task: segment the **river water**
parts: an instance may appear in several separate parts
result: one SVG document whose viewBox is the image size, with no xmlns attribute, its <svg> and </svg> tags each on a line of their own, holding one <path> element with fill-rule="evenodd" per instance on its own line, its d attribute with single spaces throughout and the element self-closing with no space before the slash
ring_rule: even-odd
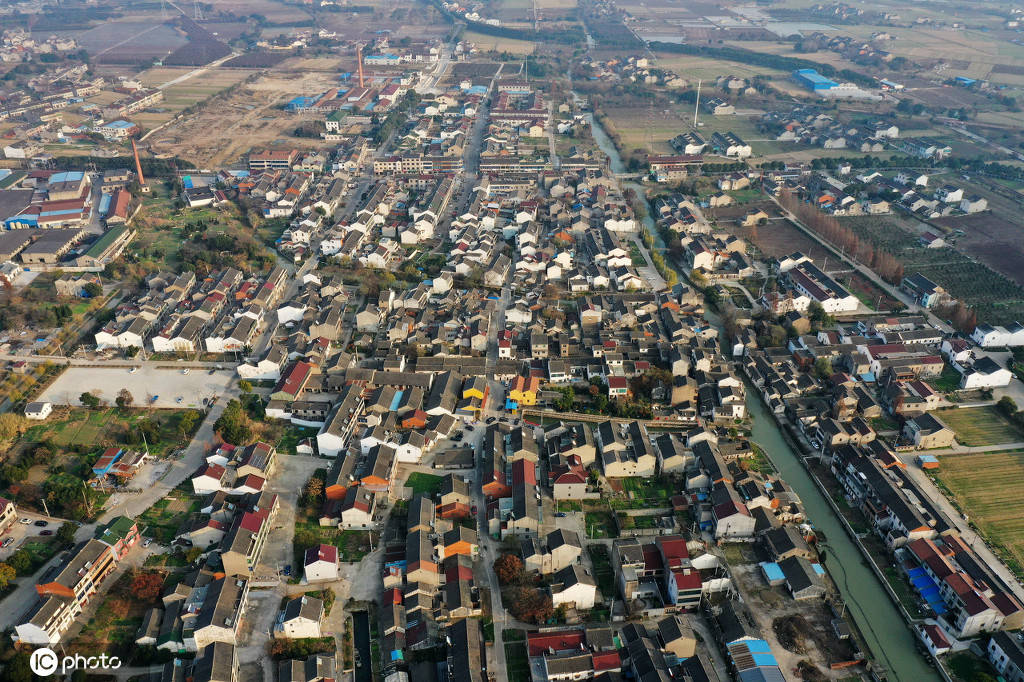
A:
<svg viewBox="0 0 1024 682">
<path fill-rule="evenodd" d="M 890 679 L 902 682 L 926 682 L 942 680 L 939 674 L 931 668 L 916 648 L 916 639 L 876 576 L 868 566 L 858 548 L 848 536 L 826 499 L 783 436 L 777 423 L 755 391 L 747 390 L 747 409 L 753 420 L 752 439 L 765 449 L 782 478 L 800 495 L 808 518 L 827 538 L 826 567 L 847 604 L 847 616 L 855 621 L 876 661 L 888 669 Z M 625 172 L 625 168 L 613 142 L 589 112 L 587 116 L 595 142 L 609 158 L 611 171 L 617 173 Z M 663 247 L 653 219 L 648 215 L 643 221 L 659 245 Z M 634 182 L 623 182 L 623 188 L 633 188 L 641 198 L 646 190 L 643 186 Z M 705 317 L 720 328 L 720 319 L 710 310 Z"/>
</svg>

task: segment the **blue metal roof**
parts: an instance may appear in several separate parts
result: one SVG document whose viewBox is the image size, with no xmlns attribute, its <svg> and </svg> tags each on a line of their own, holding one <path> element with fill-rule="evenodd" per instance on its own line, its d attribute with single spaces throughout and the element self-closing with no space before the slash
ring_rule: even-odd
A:
<svg viewBox="0 0 1024 682">
<path fill-rule="evenodd" d="M 760 566 L 764 574 L 769 581 L 781 581 L 785 579 L 784 574 L 778 564 L 773 562 L 762 562 Z"/>
</svg>

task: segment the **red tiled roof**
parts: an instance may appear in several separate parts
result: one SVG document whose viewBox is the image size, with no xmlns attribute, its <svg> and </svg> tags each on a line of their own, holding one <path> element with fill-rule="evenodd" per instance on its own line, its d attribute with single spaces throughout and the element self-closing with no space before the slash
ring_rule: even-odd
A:
<svg viewBox="0 0 1024 682">
<path fill-rule="evenodd" d="M 621 660 L 618 653 L 614 651 L 598 652 L 592 654 L 593 664 L 595 672 L 601 672 L 609 670 L 613 670 L 621 668 Z"/>
<path fill-rule="evenodd" d="M 550 649 L 557 651 L 563 651 L 579 649 L 584 645 L 585 639 L 583 631 L 560 631 L 547 633 L 528 633 L 527 638 L 529 656 L 539 656 L 545 654 Z"/>
</svg>

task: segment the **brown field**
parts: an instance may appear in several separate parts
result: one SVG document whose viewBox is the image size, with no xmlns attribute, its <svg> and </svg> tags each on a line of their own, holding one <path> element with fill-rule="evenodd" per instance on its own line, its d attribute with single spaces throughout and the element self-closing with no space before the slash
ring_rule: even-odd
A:
<svg viewBox="0 0 1024 682">
<path fill-rule="evenodd" d="M 945 227 L 964 230 L 966 234 L 957 242 L 957 248 L 991 267 L 1019 284 L 1024 285 L 1024 239 L 1022 239 L 1022 225 L 990 213 L 951 217 L 938 219 L 933 222 Z"/>
<path fill-rule="evenodd" d="M 787 220 L 776 219 L 769 221 L 767 225 L 758 227 L 756 237 L 751 237 L 747 230 L 745 236 L 759 248 L 765 257 L 775 259 L 798 250 L 819 263 L 830 254 L 826 249 L 806 235 Z"/>
<path fill-rule="evenodd" d="M 463 39 L 474 43 L 480 51 L 485 52 L 491 51 L 496 52 L 509 52 L 515 54 L 533 54 L 536 49 L 536 43 L 529 41 L 486 35 L 470 31 L 468 31 L 464 34 Z"/>
<path fill-rule="evenodd" d="M 321 92 L 336 83 L 336 75 L 308 72 L 303 75 L 295 74 L 278 74 L 272 77 L 264 76 L 255 82 L 241 87 L 225 98 L 219 98 L 183 121 L 177 122 L 160 131 L 148 140 L 154 153 L 169 153 L 191 160 L 201 166 L 216 165 L 235 162 L 254 147 L 269 146 L 279 140 L 288 145 L 300 148 L 319 146 L 319 139 L 293 138 L 289 134 L 301 120 L 279 109 L 279 105 L 298 95 Z"/>
</svg>

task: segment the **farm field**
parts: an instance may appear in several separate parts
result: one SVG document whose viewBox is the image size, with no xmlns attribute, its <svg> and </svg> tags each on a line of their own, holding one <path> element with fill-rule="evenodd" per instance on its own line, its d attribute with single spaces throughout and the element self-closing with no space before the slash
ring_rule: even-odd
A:
<svg viewBox="0 0 1024 682">
<path fill-rule="evenodd" d="M 956 432 L 957 442 L 967 447 L 980 447 L 1007 444 L 1024 440 L 1024 434 L 998 410 L 991 406 L 970 408 L 938 410 L 933 414 Z"/>
<path fill-rule="evenodd" d="M 743 229 L 740 233 L 743 237 L 754 244 L 766 258 L 777 258 L 798 251 L 802 252 L 816 262 L 822 262 L 829 252 L 817 242 L 806 235 L 786 219 L 772 219 L 764 226 L 758 227 L 754 235 L 750 229 Z"/>
<path fill-rule="evenodd" d="M 602 110 L 607 116 L 612 131 L 621 137 L 622 151 L 629 151 L 640 148 L 658 153 L 669 153 L 673 151 L 669 141 L 681 132 L 692 130 L 693 111 L 679 107 L 672 109 L 651 109 L 643 107 L 626 107 L 606 106 Z M 715 116 L 702 113 L 699 118 L 700 126 L 699 133 L 708 140 L 712 133 L 732 131 L 746 141 L 763 139 L 763 135 L 757 130 L 752 117 L 739 115 Z M 766 143 L 765 149 L 776 143 L 772 142 Z"/>
<path fill-rule="evenodd" d="M 940 457 L 940 467 L 934 475 L 949 492 L 952 499 L 1018 575 L 1024 570 L 1024 500 L 1019 493 L 1019 482 L 1024 475 L 1024 451 L 998 452 L 946 455 Z"/>
<path fill-rule="evenodd" d="M 709 80 L 722 76 L 730 75 L 747 78 L 759 75 L 769 75 L 781 78 L 788 74 L 776 69 L 705 57 L 664 53 L 656 54 L 656 64 L 660 68 L 673 70 L 695 85 L 697 79 Z"/>
<path fill-rule="evenodd" d="M 1024 242 L 1021 238 L 1024 226 L 993 214 L 976 214 L 970 215 L 937 219 L 935 222 L 952 230 L 959 229 L 967 233 L 956 243 L 959 249 L 973 256 L 998 272 L 1010 278 L 1019 285 L 1024 286 Z"/>
<path fill-rule="evenodd" d="M 511 38 L 492 36 L 478 33 L 471 31 L 467 31 L 462 38 L 473 43 L 482 51 L 505 52 L 516 54 L 533 54 L 536 49 L 536 44 L 531 41 L 522 40 Z"/>
<path fill-rule="evenodd" d="M 1024 316 L 1024 288 L 984 263 L 973 259 L 957 248 L 926 248 L 918 242 L 917 235 L 926 229 L 924 224 L 906 220 L 896 215 L 841 218 L 841 222 L 854 228 L 858 235 L 868 239 L 875 247 L 892 253 L 903 263 L 907 274 L 919 272 L 944 287 L 952 295 L 977 311 L 978 319 L 993 324 L 1011 323 Z M 968 250 L 962 241 L 957 247 Z"/>
<path fill-rule="evenodd" d="M 170 26 L 163 24 L 158 17 L 150 20 L 130 21 L 109 21 L 96 26 L 75 36 L 76 41 L 89 52 L 91 57 L 101 62 L 134 64 L 164 56 L 187 44 L 188 40 L 184 34 Z"/>
</svg>

